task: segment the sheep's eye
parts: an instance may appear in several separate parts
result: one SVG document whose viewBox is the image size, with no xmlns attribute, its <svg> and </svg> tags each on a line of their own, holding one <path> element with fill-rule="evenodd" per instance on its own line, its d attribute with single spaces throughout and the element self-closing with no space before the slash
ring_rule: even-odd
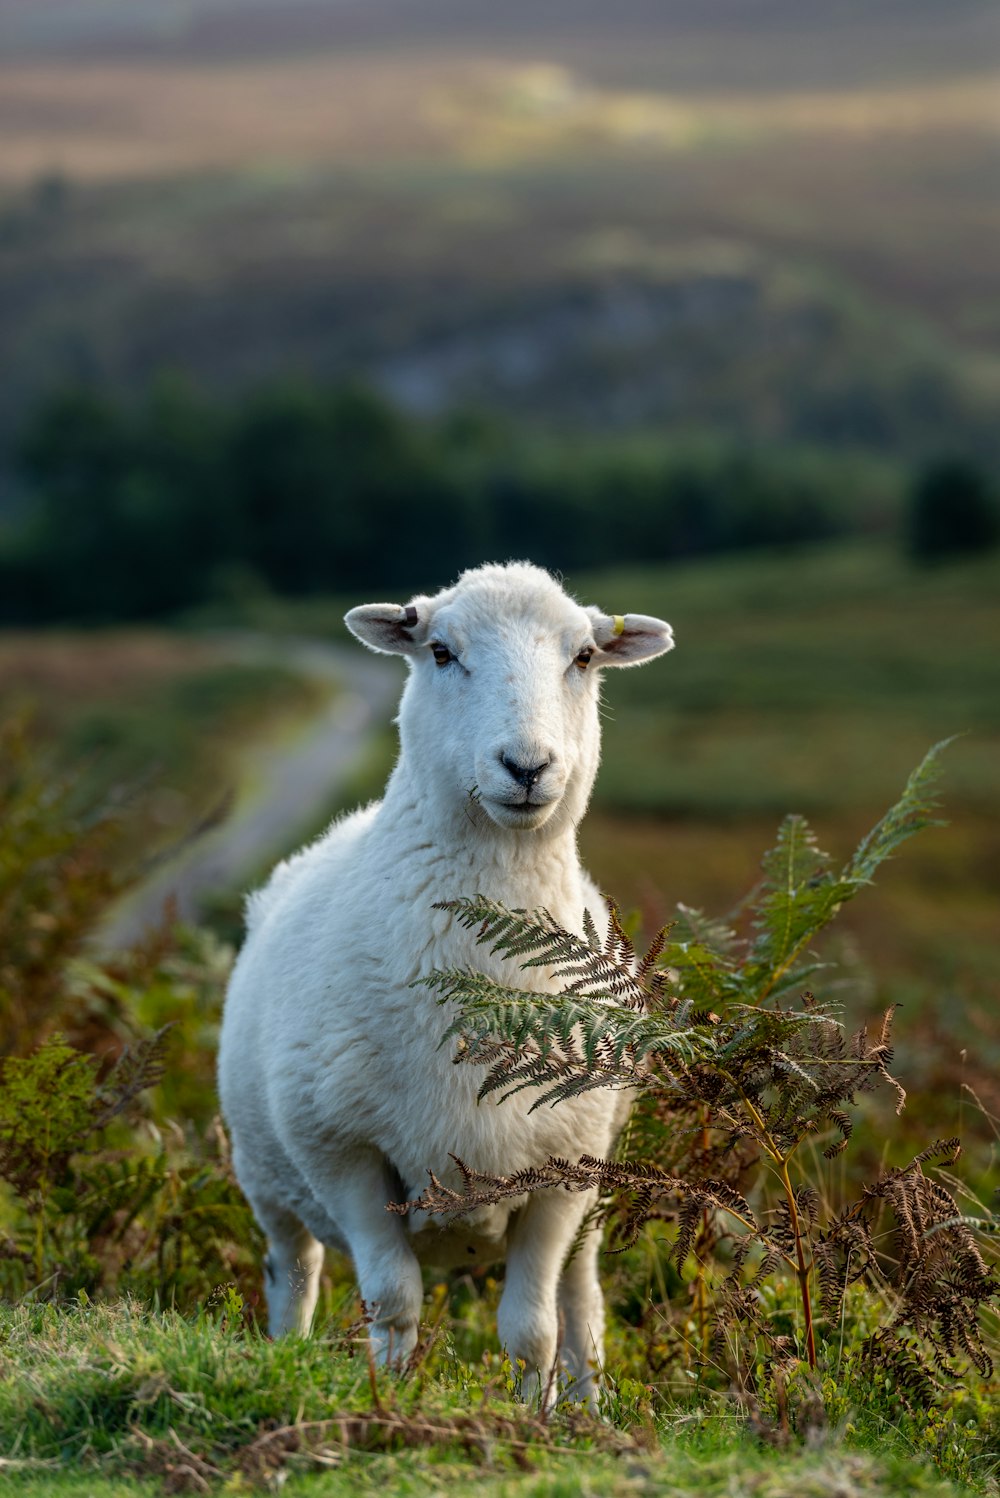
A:
<svg viewBox="0 0 1000 1498">
<path fill-rule="evenodd" d="M 433 642 L 430 647 L 432 651 L 436 665 L 443 668 L 456 659 L 456 658 L 446 646 L 438 642 Z"/>
<path fill-rule="evenodd" d="M 581 670 L 586 670 L 592 658 L 594 651 L 594 647 L 587 647 L 578 653 L 573 663 Z"/>
</svg>

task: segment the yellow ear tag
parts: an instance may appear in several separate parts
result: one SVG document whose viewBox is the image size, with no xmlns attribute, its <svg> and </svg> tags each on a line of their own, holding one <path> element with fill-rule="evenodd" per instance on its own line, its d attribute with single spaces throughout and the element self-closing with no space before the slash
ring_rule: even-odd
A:
<svg viewBox="0 0 1000 1498">
<path fill-rule="evenodd" d="M 617 615 L 613 615 L 613 621 L 612 632 L 614 636 L 621 636 L 625 628 L 625 621 L 623 616 Z"/>
</svg>

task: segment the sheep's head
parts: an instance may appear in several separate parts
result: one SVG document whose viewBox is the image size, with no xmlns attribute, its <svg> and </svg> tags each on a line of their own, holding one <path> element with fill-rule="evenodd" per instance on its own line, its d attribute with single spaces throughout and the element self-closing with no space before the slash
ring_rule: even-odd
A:
<svg viewBox="0 0 1000 1498">
<path fill-rule="evenodd" d="M 618 616 L 576 604 L 547 572 L 527 563 L 485 566 L 463 573 L 457 584 L 433 597 L 418 596 L 408 604 L 368 604 L 350 610 L 345 619 L 353 633 L 374 650 L 405 655 L 412 669 L 400 710 L 400 730 L 406 762 L 427 795 L 467 811 L 470 794 L 495 827 L 520 831 L 578 821 L 589 797 L 599 758 L 598 692 L 602 667 L 637 665 L 672 648 L 672 629 L 659 619 L 633 614 Z"/>
</svg>

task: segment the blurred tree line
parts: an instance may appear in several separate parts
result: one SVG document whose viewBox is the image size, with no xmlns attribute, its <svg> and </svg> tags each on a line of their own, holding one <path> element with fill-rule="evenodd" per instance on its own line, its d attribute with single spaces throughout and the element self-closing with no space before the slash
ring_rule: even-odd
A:
<svg viewBox="0 0 1000 1498">
<path fill-rule="evenodd" d="M 884 461 L 825 449 L 752 447 L 712 436 L 540 437 L 510 429 L 487 416 L 464 412 L 432 424 L 410 420 L 366 388 L 283 384 L 227 405 L 171 379 L 131 402 L 89 389 L 68 390 L 45 403 L 25 429 L 16 456 L 24 503 L 0 535 L 0 622 L 32 623 L 66 619 L 96 622 L 153 617 L 257 589 L 290 596 L 447 581 L 462 567 L 490 557 L 524 556 L 554 568 L 574 569 L 617 562 L 665 560 L 741 547 L 796 543 L 862 530 L 898 528 L 901 497 L 909 486 L 907 529 L 911 550 L 925 558 L 994 544 L 1000 534 L 996 490 L 982 472 L 956 459 L 908 477 Z"/>
</svg>

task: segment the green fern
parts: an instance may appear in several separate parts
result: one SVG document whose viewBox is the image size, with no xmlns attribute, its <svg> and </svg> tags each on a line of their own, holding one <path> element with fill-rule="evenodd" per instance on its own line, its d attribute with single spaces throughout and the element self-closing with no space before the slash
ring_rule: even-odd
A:
<svg viewBox="0 0 1000 1498">
<path fill-rule="evenodd" d="M 754 1003 L 801 986 L 820 966 L 808 957 L 810 945 L 846 903 L 871 881 L 875 871 L 905 840 L 927 827 L 942 824 L 932 815 L 936 804 L 932 791 L 940 772 L 940 754 L 951 740 L 945 740 L 933 747 L 909 778 L 900 797 L 866 837 L 840 873 L 833 872 L 829 855 L 820 849 L 808 824 L 802 816 L 788 816 L 780 827 L 777 844 L 763 857 L 763 881 L 748 908 L 754 933 L 743 974 L 745 997 Z"/>
<path fill-rule="evenodd" d="M 608 1208 L 618 1244 L 630 1243 L 650 1216 L 676 1224 L 671 1253 L 679 1266 L 693 1254 L 700 1285 L 715 1242 L 730 1239 L 729 1269 L 715 1296 L 714 1325 L 723 1338 L 738 1323 L 769 1347 L 772 1360 L 789 1356 L 787 1340 L 770 1333 L 753 1287 L 782 1266 L 795 1276 L 803 1313 L 803 1354 L 816 1365 L 814 1301 L 833 1315 L 851 1278 L 877 1265 L 869 1215 L 873 1203 L 887 1202 L 901 1227 L 896 1298 L 945 1357 L 962 1349 L 982 1371 L 988 1365 L 976 1318 L 998 1291 L 948 1193 L 920 1173 L 921 1155 L 903 1172 L 889 1171 L 857 1204 L 822 1224 L 819 1195 L 810 1181 L 792 1178 L 803 1141 L 817 1138 L 827 1159 L 847 1148 L 857 1095 L 888 1085 L 901 1109 L 906 1094 L 890 1072 L 892 1007 L 875 1030 L 847 1035 L 830 1006 L 822 1007 L 802 985 L 824 966 L 812 950 L 815 939 L 906 839 L 935 821 L 933 789 L 943 743 L 927 754 L 898 799 L 839 872 L 802 816 L 787 817 L 763 863 L 762 880 L 740 908 L 740 922 L 715 921 L 685 907 L 639 957 L 612 903 L 603 941 L 589 913 L 581 936 L 563 929 L 547 911 L 512 910 L 478 895 L 445 906 L 493 952 L 526 968 L 545 967 L 559 988 L 554 994 L 525 991 L 471 969 L 437 972 L 425 980 L 451 1012 L 444 1042 L 457 1041 L 456 1062 L 483 1067 L 480 1097 L 534 1093 L 530 1106 L 555 1105 L 594 1088 L 633 1088 L 641 1096 L 627 1160 L 558 1162 L 510 1177 L 476 1175 L 460 1164 L 464 1188 L 457 1192 L 435 1180 L 421 1198 L 403 1208 L 457 1213 L 525 1192 L 555 1187 L 611 1193 Z M 756 1216 L 740 1183 L 764 1160 L 782 1192 L 777 1208 Z M 920 1235 L 918 1221 L 948 1242 L 952 1265 Z M 642 1160 L 631 1154 L 637 1141 L 651 1153 Z"/>
<path fill-rule="evenodd" d="M 161 1133 L 151 1126 L 141 1142 L 120 1117 L 163 1074 L 166 1032 L 161 1031 L 123 1053 L 102 1078 L 97 1060 L 54 1038 L 27 1057 L 8 1057 L 0 1071 L 0 1178 L 7 1183 L 0 1248 L 0 1295 L 16 1298 L 27 1292 L 54 1296 L 126 1291 L 177 1303 L 206 1297 L 217 1284 L 251 1273 L 260 1234 L 229 1170 L 225 1138 L 218 1129 L 203 1146 L 174 1128 Z"/>
<path fill-rule="evenodd" d="M 615 1001 L 612 993 L 583 995 L 568 989 L 558 996 L 515 989 L 474 970 L 439 970 L 422 981 L 439 992 L 442 1004 L 457 1004 L 458 1011 L 445 1031 L 442 1043 L 457 1038 L 460 1042 L 455 1058 L 458 1062 L 490 1065 L 479 1091 L 480 1098 L 500 1090 L 502 1096 L 551 1082 L 562 1097 L 567 1064 L 577 1073 L 581 1090 L 587 1090 L 598 1067 L 605 1085 L 641 1082 L 640 1066 L 652 1052 L 690 1063 L 713 1052 L 714 1039 L 710 1029 L 666 1008 L 644 1013 Z M 533 924 L 531 918 L 511 912 L 510 939 L 547 929 Z M 534 1108 L 559 1099 L 545 1091 L 531 1103 Z M 615 984 L 602 963 L 598 978 L 609 990 Z M 479 908 L 470 900 L 464 911 L 472 920 Z"/>
<path fill-rule="evenodd" d="M 529 912 L 509 908 L 484 896 L 478 895 L 436 904 L 435 909 L 450 910 L 467 930 L 477 926 L 476 940 L 501 957 L 517 959 L 522 969 L 549 967 L 554 976 L 572 979 L 563 992 L 582 992 L 607 999 L 623 999 L 627 1005 L 644 1008 L 649 994 L 644 982 L 664 946 L 660 936 L 638 966 L 634 946 L 622 926 L 613 902 L 608 905 L 608 934 L 602 944 L 590 912 L 584 912 L 584 937 L 562 928 L 545 908 Z"/>
<path fill-rule="evenodd" d="M 859 884 L 870 882 L 873 872 L 907 839 L 925 828 L 947 824 L 935 814 L 940 803 L 935 791 L 940 774 L 940 755 L 956 738 L 952 736 L 939 742 L 931 748 L 908 779 L 902 795 L 862 841 L 844 872 L 844 876 Z"/>
</svg>

